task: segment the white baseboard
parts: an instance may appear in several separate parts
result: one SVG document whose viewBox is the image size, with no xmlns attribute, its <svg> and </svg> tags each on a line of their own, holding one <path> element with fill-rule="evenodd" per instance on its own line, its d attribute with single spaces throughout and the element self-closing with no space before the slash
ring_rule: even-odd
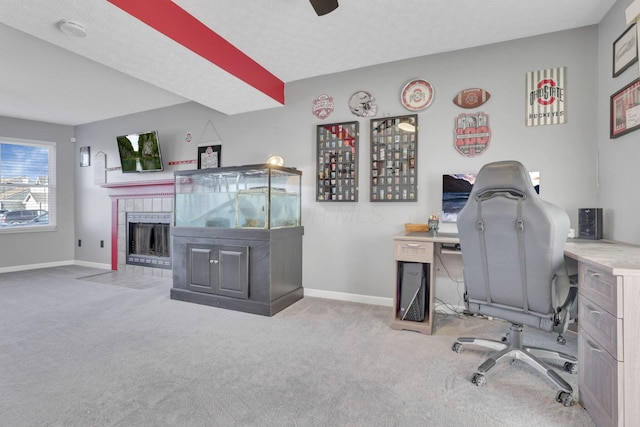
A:
<svg viewBox="0 0 640 427">
<path fill-rule="evenodd" d="M 80 266 L 93 268 L 111 270 L 111 264 L 107 264 L 90 262 L 85 261 L 75 260 L 73 265 L 78 265 Z"/>
<path fill-rule="evenodd" d="M 61 261 L 45 263 L 30 264 L 13 266 L 7 267 L 0 267 L 0 273 L 4 273 L 11 272 L 31 270 L 43 268 L 57 267 L 62 266 L 73 265 L 75 261 L 71 260 L 66 261 Z"/>
<path fill-rule="evenodd" d="M 0 273 L 4 273 L 31 270 L 72 265 L 76 265 L 93 268 L 111 270 L 111 265 L 109 264 L 96 263 L 83 261 L 73 260 L 67 260 L 65 261 L 60 261 L 45 263 L 28 264 L 15 266 L 5 267 L 0 267 Z"/>
<path fill-rule="evenodd" d="M 393 299 L 391 298 L 379 297 L 347 293 L 321 290 L 306 288 L 305 286 L 304 291 L 304 295 L 310 297 L 314 297 L 337 300 L 361 303 L 375 305 L 392 307 L 393 303 Z"/>
</svg>

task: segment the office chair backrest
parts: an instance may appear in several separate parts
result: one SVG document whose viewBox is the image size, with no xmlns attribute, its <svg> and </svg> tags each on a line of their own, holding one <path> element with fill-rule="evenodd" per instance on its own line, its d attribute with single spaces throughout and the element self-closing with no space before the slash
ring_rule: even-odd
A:
<svg viewBox="0 0 640 427">
<path fill-rule="evenodd" d="M 536 193 L 527 170 L 518 161 L 502 161 L 485 165 L 478 174 L 468 201 L 459 214 L 457 223 L 462 253 L 466 291 L 471 307 L 490 306 L 494 308 L 483 313 L 493 313 L 507 320 L 551 330 L 552 326 L 549 322 L 553 317 L 554 310 L 565 301 L 569 288 L 568 279 L 562 276 L 562 283 L 555 283 L 556 275 L 564 276 L 564 246 L 568 235 L 569 225 L 568 215 L 561 209 L 540 199 Z M 502 313 L 501 309 L 514 311 L 516 315 L 510 318 Z M 536 316 L 547 320 L 543 322 Z"/>
</svg>

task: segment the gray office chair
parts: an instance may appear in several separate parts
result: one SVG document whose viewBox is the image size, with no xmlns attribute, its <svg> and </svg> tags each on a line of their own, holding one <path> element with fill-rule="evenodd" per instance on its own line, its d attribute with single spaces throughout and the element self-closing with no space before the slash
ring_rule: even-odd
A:
<svg viewBox="0 0 640 427">
<path fill-rule="evenodd" d="M 451 349 L 460 353 L 463 344 L 474 344 L 498 351 L 481 364 L 470 381 L 480 387 L 486 383 L 485 374 L 502 359 L 518 359 L 533 367 L 560 388 L 556 396 L 557 401 L 569 407 L 573 402 L 572 387 L 540 359 L 542 358 L 564 363 L 564 369 L 573 373 L 577 372 L 577 359 L 572 355 L 548 349 L 527 346 L 522 343 L 523 326 L 534 327 L 548 332 L 555 331 L 559 333 L 558 342 L 564 344 L 562 335 L 568 327 L 571 308 L 577 297 L 577 288 L 570 285 L 564 262 L 564 246 L 568 235 L 569 219 L 566 213 L 559 208 L 540 199 L 536 193 L 527 170 L 518 161 L 502 161 L 485 165 L 478 174 L 468 201 L 459 214 L 457 222 L 464 270 L 465 302 L 469 313 L 501 318 L 511 323 L 509 334 L 500 341 L 465 337 L 458 338 Z"/>
</svg>

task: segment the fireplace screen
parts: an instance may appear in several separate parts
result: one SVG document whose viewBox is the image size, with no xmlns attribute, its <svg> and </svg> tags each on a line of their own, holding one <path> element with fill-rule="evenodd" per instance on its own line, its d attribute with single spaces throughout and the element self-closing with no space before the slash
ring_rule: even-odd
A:
<svg viewBox="0 0 640 427">
<path fill-rule="evenodd" d="M 170 238 L 170 231 L 171 213 L 127 213 L 127 264 L 139 265 L 158 268 L 171 269 Z"/>
</svg>

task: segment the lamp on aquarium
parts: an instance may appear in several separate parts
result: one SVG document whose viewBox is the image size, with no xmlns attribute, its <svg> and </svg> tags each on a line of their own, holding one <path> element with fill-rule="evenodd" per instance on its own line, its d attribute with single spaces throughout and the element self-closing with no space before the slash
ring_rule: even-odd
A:
<svg viewBox="0 0 640 427">
<path fill-rule="evenodd" d="M 272 165 L 280 166 L 284 166 L 284 159 L 282 156 L 276 155 L 272 155 L 267 159 L 266 163 Z"/>
</svg>

